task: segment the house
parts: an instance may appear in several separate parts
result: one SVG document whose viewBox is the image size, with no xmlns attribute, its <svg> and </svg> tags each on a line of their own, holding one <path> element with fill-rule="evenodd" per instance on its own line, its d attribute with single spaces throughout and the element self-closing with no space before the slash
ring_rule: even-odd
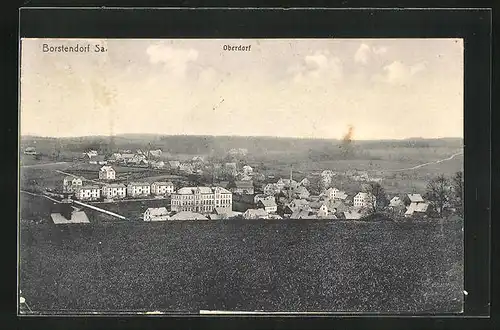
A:
<svg viewBox="0 0 500 330">
<path fill-rule="evenodd" d="M 151 156 L 156 157 L 160 157 L 162 155 L 162 151 L 161 149 L 157 149 L 155 150 L 150 150 L 149 153 Z"/>
<path fill-rule="evenodd" d="M 359 192 L 358 194 L 354 196 L 354 207 L 363 208 L 373 207 L 375 205 L 376 201 L 375 196 L 368 192 Z"/>
<path fill-rule="evenodd" d="M 294 189 L 298 187 L 298 183 L 295 180 L 291 179 L 284 179 L 280 178 L 277 182 L 276 184 L 279 189 L 282 190 L 286 188 L 290 188 Z"/>
<path fill-rule="evenodd" d="M 347 194 L 343 191 L 341 191 L 338 189 L 333 187 L 328 189 L 324 192 L 324 194 L 327 198 L 332 199 L 344 200 L 347 198 Z"/>
<path fill-rule="evenodd" d="M 326 203 L 321 203 L 321 205 L 317 211 L 317 216 L 323 218 L 328 216 L 329 212 L 328 205 L 327 207 Z"/>
<path fill-rule="evenodd" d="M 311 183 L 309 179 L 307 177 L 303 179 L 299 182 L 299 185 L 305 187 L 309 187 Z"/>
<path fill-rule="evenodd" d="M 130 197 L 145 197 L 150 195 L 151 191 L 151 187 L 149 183 L 145 182 L 130 182 L 127 186 L 127 195 Z"/>
<path fill-rule="evenodd" d="M 293 192 L 294 196 L 300 199 L 307 199 L 310 195 L 309 191 L 303 186 L 298 186 Z"/>
<path fill-rule="evenodd" d="M 260 200 L 264 200 L 266 199 L 275 201 L 275 198 L 276 197 L 263 194 L 256 194 L 254 197 L 254 204 L 257 204 Z"/>
<path fill-rule="evenodd" d="M 130 153 L 122 153 L 120 158 L 117 160 L 125 163 L 127 163 L 132 162 L 130 161 L 134 158 L 134 154 Z"/>
<path fill-rule="evenodd" d="M 36 155 L 37 153 L 35 148 L 33 147 L 27 147 L 24 152 L 24 154 L 29 155 Z"/>
<path fill-rule="evenodd" d="M 263 187 L 263 191 L 265 195 L 272 196 L 273 196 L 279 192 L 280 190 L 280 189 L 277 185 L 272 183 L 268 183 Z"/>
<path fill-rule="evenodd" d="M 180 162 L 179 169 L 181 171 L 186 173 L 190 173 L 189 174 L 194 172 L 194 166 L 192 164 L 185 162 L 181 163 Z"/>
<path fill-rule="evenodd" d="M 316 217 L 311 211 L 307 210 L 296 210 L 290 215 L 290 219 L 316 219 Z"/>
<path fill-rule="evenodd" d="M 78 200 L 85 201 L 94 201 L 99 199 L 101 195 L 100 194 L 101 191 L 99 186 L 93 185 L 87 185 L 89 186 L 85 186 L 79 187 L 76 191 L 76 195 L 75 195 Z"/>
<path fill-rule="evenodd" d="M 273 213 L 277 211 L 277 205 L 274 199 L 275 198 L 271 199 L 262 199 L 258 201 L 257 206 L 259 209 L 263 209 L 268 213 Z"/>
<path fill-rule="evenodd" d="M 404 200 L 405 205 L 409 205 L 412 203 L 423 203 L 424 201 L 424 200 L 420 194 L 406 194 L 404 197 L 403 202 Z"/>
<path fill-rule="evenodd" d="M 245 180 L 234 181 L 234 187 L 231 189 L 233 193 L 238 194 L 246 195 L 250 195 L 254 194 L 254 192 L 253 181 Z"/>
<path fill-rule="evenodd" d="M 172 160 L 168 161 L 168 166 L 169 164 L 170 168 L 174 169 L 178 169 L 180 165 L 180 161 L 176 160 Z"/>
<path fill-rule="evenodd" d="M 75 176 L 65 176 L 63 180 L 63 192 L 66 193 L 72 193 L 76 192 L 78 188 L 82 187 L 83 183 L 83 179 Z"/>
<path fill-rule="evenodd" d="M 172 194 L 171 203 L 172 211 L 185 211 L 207 213 L 212 213 L 215 208 L 219 207 L 228 211 L 232 211 L 232 193 L 226 189 L 221 187 L 205 187 L 200 186 L 196 187 L 184 187 L 177 190 L 177 192 Z"/>
<path fill-rule="evenodd" d="M 102 180 L 115 180 L 116 174 L 115 170 L 110 166 L 104 166 L 100 168 L 99 175 L 99 179 Z"/>
<path fill-rule="evenodd" d="M 402 198 L 398 196 L 394 196 L 389 202 L 388 208 L 400 208 L 405 206 L 405 204 Z"/>
<path fill-rule="evenodd" d="M 163 195 L 172 194 L 175 190 L 174 186 L 172 182 L 155 182 L 151 184 L 151 193 L 154 195 Z"/>
<path fill-rule="evenodd" d="M 166 207 L 161 207 L 157 208 L 148 208 L 144 213 L 143 217 L 144 221 L 164 221 L 169 220 L 169 212 L 168 212 Z"/>
<path fill-rule="evenodd" d="M 236 177 L 241 181 L 248 181 L 252 180 L 252 177 L 243 173 L 240 174 Z"/>
<path fill-rule="evenodd" d="M 122 155 L 119 153 L 114 153 L 107 159 L 108 163 L 114 163 L 120 161 L 122 159 Z"/>
<path fill-rule="evenodd" d="M 244 174 L 248 176 L 252 176 L 253 172 L 253 168 L 251 166 L 247 165 L 244 165 L 242 169 Z"/>
<path fill-rule="evenodd" d="M 135 165 L 142 166 L 148 165 L 149 162 L 148 161 L 146 156 L 142 154 L 135 154 L 132 158 L 127 161 L 127 162 Z"/>
<path fill-rule="evenodd" d="M 126 192 L 127 190 L 125 185 L 123 184 L 106 184 L 102 189 L 102 194 L 105 198 L 109 199 L 122 198 L 126 197 Z"/>
<path fill-rule="evenodd" d="M 101 155 L 99 156 L 95 156 L 90 158 L 89 160 L 89 164 L 94 164 L 103 165 L 107 164 L 107 159 L 106 161 L 105 156 Z"/>
<path fill-rule="evenodd" d="M 91 150 L 86 153 L 90 159 L 92 157 L 98 156 L 98 152 L 95 150 Z"/>
<path fill-rule="evenodd" d="M 243 214 L 243 219 L 248 219 L 246 220 L 255 219 L 268 219 L 268 212 L 267 212 L 263 209 L 247 209 Z"/>
<path fill-rule="evenodd" d="M 151 167 L 157 169 L 161 169 L 165 167 L 165 163 L 162 161 L 150 161 Z"/>
<path fill-rule="evenodd" d="M 405 217 L 410 217 L 416 215 L 418 215 L 427 216 L 429 211 L 430 211 L 429 204 L 424 202 L 414 203 L 412 202 L 407 208 L 406 212 L 404 213 Z"/>
<path fill-rule="evenodd" d="M 292 214 L 297 211 L 306 210 L 304 211 L 310 212 L 313 210 L 310 206 L 308 201 L 300 199 L 294 199 L 293 201 L 285 205 L 284 212 L 284 214 Z"/>
<path fill-rule="evenodd" d="M 181 211 L 177 213 L 169 218 L 169 220 L 209 220 L 208 218 L 201 214 L 189 211 Z"/>
</svg>

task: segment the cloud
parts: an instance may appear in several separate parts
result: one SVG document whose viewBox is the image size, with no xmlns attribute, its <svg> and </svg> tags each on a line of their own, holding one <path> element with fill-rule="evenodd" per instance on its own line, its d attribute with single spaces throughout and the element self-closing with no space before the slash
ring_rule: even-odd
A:
<svg viewBox="0 0 500 330">
<path fill-rule="evenodd" d="M 354 56 L 354 59 L 356 63 L 360 63 L 365 64 L 367 63 L 371 52 L 371 50 L 369 46 L 365 44 L 361 44 Z"/>
<path fill-rule="evenodd" d="M 300 63 L 289 68 L 289 72 L 293 74 L 293 80 L 296 82 L 306 82 L 321 78 L 326 78 L 330 80 L 340 80 L 342 77 L 342 64 L 339 58 L 335 57 L 327 51 L 316 51 L 314 54 L 305 56 Z"/>
<path fill-rule="evenodd" d="M 376 46 L 370 47 L 369 45 L 362 43 L 355 53 L 354 58 L 355 63 L 367 64 L 373 54 L 378 55 L 382 55 L 386 53 L 388 48 L 380 46 Z"/>
<path fill-rule="evenodd" d="M 197 61 L 198 57 L 198 51 L 194 49 L 178 49 L 164 45 L 156 44 L 148 47 L 146 51 L 152 64 L 164 64 L 165 68 L 175 75 L 180 77 L 184 77 L 187 69 L 188 63 Z"/>
<path fill-rule="evenodd" d="M 410 66 L 405 64 L 400 61 L 395 61 L 390 64 L 383 67 L 383 74 L 377 74 L 372 77 L 375 82 L 379 82 L 391 84 L 406 84 L 410 82 L 412 77 L 413 77 L 422 71 L 426 69 L 426 64 L 423 62 L 418 63 Z"/>
</svg>

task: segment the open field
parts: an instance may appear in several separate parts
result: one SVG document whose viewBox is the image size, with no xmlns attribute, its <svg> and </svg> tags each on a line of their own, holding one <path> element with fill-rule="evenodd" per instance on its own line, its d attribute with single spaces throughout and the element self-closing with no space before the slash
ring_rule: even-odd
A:
<svg viewBox="0 0 500 330">
<path fill-rule="evenodd" d="M 170 209 L 170 199 L 160 199 L 158 200 L 130 201 L 122 201 L 114 203 L 98 203 L 93 205 L 98 207 L 124 216 L 131 219 L 138 220 L 142 220 L 143 215 L 147 208 L 167 207 L 167 209 Z M 94 221 L 99 221 L 101 212 L 96 218 L 95 216 Z"/>
<path fill-rule="evenodd" d="M 20 289 L 34 311 L 85 312 L 96 311 L 187 311 L 196 313 L 201 309 L 235 310 L 302 311 L 459 312 L 462 307 L 462 237 L 461 224 L 447 224 L 444 229 L 444 236 L 440 236 L 438 226 L 431 224 L 415 224 L 303 221 L 262 221 L 172 222 L 156 223 L 124 222 L 109 224 L 76 225 L 56 228 L 46 225 L 25 225 L 21 230 Z"/>
</svg>

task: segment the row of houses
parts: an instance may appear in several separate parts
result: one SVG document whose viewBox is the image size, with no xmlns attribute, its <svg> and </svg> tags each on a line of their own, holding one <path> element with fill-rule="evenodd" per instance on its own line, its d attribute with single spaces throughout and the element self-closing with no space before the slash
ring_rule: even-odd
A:
<svg viewBox="0 0 500 330">
<path fill-rule="evenodd" d="M 121 199 L 127 197 L 146 197 L 151 195 L 158 196 L 162 196 L 169 195 L 175 192 L 175 188 L 172 182 L 155 182 L 151 184 L 146 182 L 131 182 L 126 185 L 125 184 L 115 183 L 106 184 L 102 186 L 96 185 L 83 185 L 83 179 L 79 177 L 68 176 L 63 179 L 63 192 L 66 193 L 74 194 L 77 199 L 89 201 L 98 200 L 102 197 L 106 199 Z"/>
</svg>

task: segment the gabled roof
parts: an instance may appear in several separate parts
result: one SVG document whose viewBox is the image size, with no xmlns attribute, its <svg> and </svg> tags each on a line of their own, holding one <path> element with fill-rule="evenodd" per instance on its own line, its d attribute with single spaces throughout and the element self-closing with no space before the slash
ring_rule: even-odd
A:
<svg viewBox="0 0 500 330">
<path fill-rule="evenodd" d="M 290 217 L 290 219 L 314 219 L 317 217 L 314 215 L 309 215 L 309 211 L 305 210 L 296 210 L 298 211 L 294 211 Z"/>
<path fill-rule="evenodd" d="M 428 210 L 429 204 L 427 203 L 412 203 L 407 207 L 407 211 L 405 213 L 406 215 L 410 215 L 414 213 L 415 212 L 420 212 L 424 213 Z"/>
<path fill-rule="evenodd" d="M 123 184 L 115 183 L 110 183 L 112 184 L 107 184 L 103 187 L 114 188 L 125 188 L 127 187 Z"/>
<path fill-rule="evenodd" d="M 407 194 L 408 198 L 409 198 L 410 202 L 415 203 L 424 202 L 424 201 L 421 195 L 419 194 Z"/>
<path fill-rule="evenodd" d="M 74 176 L 68 175 L 64 177 L 64 180 L 71 181 L 75 179 L 83 180 L 82 179 L 82 178 Z"/>
<path fill-rule="evenodd" d="M 244 213 L 244 215 L 248 216 L 257 217 L 266 217 L 268 216 L 267 212 L 263 209 L 247 209 Z"/>
<path fill-rule="evenodd" d="M 201 214 L 188 211 L 182 211 L 170 217 L 170 220 L 207 220 L 209 219 Z"/>
<path fill-rule="evenodd" d="M 277 205 L 274 199 L 262 199 L 258 202 L 260 203 L 265 207 L 276 207 Z"/>
<path fill-rule="evenodd" d="M 150 186 L 150 184 L 146 182 L 132 182 L 128 183 L 128 186 Z"/>
<path fill-rule="evenodd" d="M 107 165 L 108 166 L 102 166 L 100 169 L 100 171 L 115 171 L 111 166 Z"/>
<path fill-rule="evenodd" d="M 173 186 L 173 183 L 171 182 L 156 181 L 151 184 L 154 184 L 160 186 Z"/>
<path fill-rule="evenodd" d="M 179 189 L 178 188 L 177 194 L 184 195 L 193 195 L 198 189 L 201 194 L 212 194 L 213 192 L 211 188 L 209 187 L 183 187 Z"/>
<path fill-rule="evenodd" d="M 294 191 L 295 193 L 300 194 L 306 194 L 310 192 L 303 186 L 298 186 Z"/>
<path fill-rule="evenodd" d="M 148 208 L 146 211 L 147 213 L 148 211 L 151 216 L 161 216 L 168 215 L 168 211 L 166 207 L 160 207 L 158 208 Z"/>
<path fill-rule="evenodd" d="M 239 180 L 241 181 L 234 181 L 236 188 L 244 189 L 253 188 L 253 181 L 249 180 Z"/>
<path fill-rule="evenodd" d="M 96 185 L 87 185 L 80 187 L 80 189 L 100 189 L 100 187 Z"/>
</svg>

